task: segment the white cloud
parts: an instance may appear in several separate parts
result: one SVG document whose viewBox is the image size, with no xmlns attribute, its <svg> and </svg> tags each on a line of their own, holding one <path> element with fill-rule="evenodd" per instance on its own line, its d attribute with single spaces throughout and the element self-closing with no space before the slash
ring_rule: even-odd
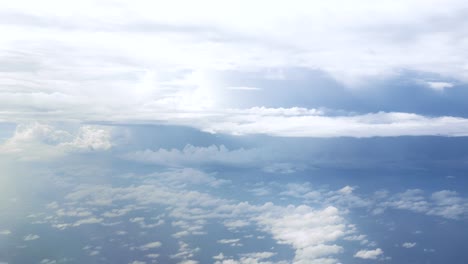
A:
<svg viewBox="0 0 468 264">
<path fill-rule="evenodd" d="M 227 115 L 215 121 L 205 117 L 205 119 L 194 125 L 204 131 L 215 133 L 225 133 L 237 135 L 256 134 L 266 134 L 276 136 L 301 137 L 338 137 L 343 136 L 358 137 L 391 136 L 411 135 L 413 136 L 430 135 L 463 136 L 467 136 L 468 120 L 463 118 L 447 117 L 427 117 L 415 114 L 403 113 L 390 113 L 381 112 L 362 115 L 338 116 L 309 115 L 289 116 L 284 116 L 276 115 L 272 116 L 235 114 Z"/>
<path fill-rule="evenodd" d="M 76 227 L 84 224 L 97 224 L 102 222 L 103 220 L 103 218 L 90 217 L 90 218 L 81 219 L 75 222 L 72 226 Z"/>
<path fill-rule="evenodd" d="M 40 236 L 35 234 L 29 234 L 25 236 L 24 236 L 23 240 L 25 241 L 29 241 L 36 240 L 40 238 Z"/>
<path fill-rule="evenodd" d="M 401 193 L 396 194 L 383 202 L 378 204 L 377 208 L 384 209 L 387 207 L 412 211 L 429 215 L 434 215 L 450 219 L 459 219 L 468 216 L 468 199 L 460 196 L 457 192 L 446 190 L 439 191 L 432 193 L 430 197 L 426 197 L 424 191 L 417 189 L 411 189 Z"/>
<path fill-rule="evenodd" d="M 274 239 L 283 244 L 289 244 L 296 250 L 294 263 L 308 263 L 320 259 L 333 263 L 338 262 L 334 259 L 328 256 L 342 252 L 342 247 L 333 244 L 329 244 L 343 237 L 347 231 L 344 218 L 343 220 L 338 209 L 330 206 L 322 210 L 315 210 L 308 206 L 303 205 L 296 207 L 291 205 L 285 208 L 276 207 L 271 204 L 265 204 L 262 208 L 263 214 L 255 218 L 265 231 L 272 234 Z"/>
<path fill-rule="evenodd" d="M 57 262 L 56 260 L 46 259 L 42 259 L 40 262 L 40 264 L 56 264 Z"/>
<path fill-rule="evenodd" d="M 256 160 L 260 159 L 261 156 L 258 150 L 252 149 L 244 149 L 242 148 L 234 150 L 230 150 L 223 145 L 218 146 L 214 145 L 206 147 L 198 147 L 188 144 L 182 150 L 174 149 L 167 150 L 162 148 L 155 151 L 148 150 L 131 153 L 125 155 L 125 158 L 136 161 L 150 163 L 173 166 L 187 166 L 194 165 L 215 163 L 231 165 L 246 165 L 252 163 Z"/>
<path fill-rule="evenodd" d="M 11 231 L 6 229 L 4 230 L 0 230 L 0 235 L 10 235 L 11 233 Z"/>
<path fill-rule="evenodd" d="M 111 147 L 110 138 L 110 128 L 97 126 L 82 126 L 74 133 L 64 130 L 56 128 L 50 125 L 35 122 L 28 124 L 19 124 L 13 136 L 0 145 L 0 155 L 7 155 L 22 160 L 37 160 L 61 157 L 67 153 L 97 150 L 106 150 Z"/>
<path fill-rule="evenodd" d="M 82 207 L 89 206 L 99 206 L 106 207 L 128 202 L 142 209 L 162 206 L 166 208 L 168 217 L 172 219 L 171 225 L 177 229 L 173 237 L 179 239 L 192 235 L 206 234 L 203 230 L 204 226 L 213 221 L 223 224 L 228 228 L 240 229 L 248 225 L 255 227 L 260 231 L 266 233 L 262 238 L 270 235 L 278 243 L 291 246 L 295 253 L 294 262 L 299 263 L 339 263 L 334 256 L 343 251 L 342 247 L 336 244 L 339 240 L 351 236 L 356 233 L 356 228 L 348 224 L 344 217 L 344 213 L 335 207 L 330 206 L 319 209 L 304 205 L 296 206 L 281 206 L 268 203 L 261 205 L 254 205 L 241 201 L 225 200 L 207 193 L 187 189 L 197 183 L 188 183 L 183 188 L 166 181 L 165 177 L 153 177 L 149 182 L 147 176 L 135 178 L 135 185 L 124 187 L 114 187 L 103 185 L 87 185 L 77 186 L 75 190 L 69 193 L 66 198 L 66 203 Z M 197 247 L 193 248 L 183 241 L 179 241 L 179 251 L 171 257 L 186 260 L 192 259 L 201 249 Z M 228 238 L 217 241 L 228 245 L 240 246 L 240 238 Z M 223 259 L 223 261 L 245 261 L 249 259 L 256 259 L 259 263 L 268 261 L 258 260 L 258 257 L 243 255 L 237 260 L 229 258 Z M 318 197 L 327 197 L 332 194 L 325 191 L 317 192 Z M 143 218 L 133 217 L 130 222 L 141 223 Z M 313 191 L 309 187 L 299 194 L 307 194 Z M 101 201 L 112 200 L 108 203 L 101 203 Z M 145 184 L 138 185 L 138 179 Z"/>
<path fill-rule="evenodd" d="M 171 258 L 173 258 L 183 259 L 180 263 L 188 264 L 197 263 L 199 262 L 192 260 L 189 260 L 194 257 L 196 253 L 200 251 L 200 247 L 192 248 L 188 244 L 182 241 L 179 241 L 179 249 L 177 254 L 171 255 Z"/>
<path fill-rule="evenodd" d="M 354 256 L 354 257 L 364 259 L 371 259 L 375 260 L 376 259 L 383 254 L 383 251 L 379 248 L 372 250 L 361 250 L 357 252 Z"/>
<path fill-rule="evenodd" d="M 158 248 L 162 246 L 162 243 L 158 241 L 154 241 L 156 242 L 151 242 L 143 245 L 139 247 L 139 249 L 145 251 L 151 249 Z"/>
<path fill-rule="evenodd" d="M 232 90 L 249 91 L 258 91 L 263 89 L 261 88 L 256 87 L 240 86 L 232 86 L 234 87 L 229 87 L 226 89 Z"/>
<path fill-rule="evenodd" d="M 229 259 L 225 258 L 225 257 L 221 252 L 218 256 L 212 257 L 217 260 L 214 264 L 273 264 L 273 262 L 269 261 L 264 261 L 276 255 L 276 253 L 270 252 L 256 252 L 252 253 L 240 254 L 240 256 L 239 260 Z M 285 262 L 274 262 L 279 264 L 282 263 L 287 263 Z"/>
<path fill-rule="evenodd" d="M 240 241 L 240 239 L 223 239 L 216 241 L 221 244 L 227 244 L 236 243 Z"/>
<path fill-rule="evenodd" d="M 438 91 L 443 91 L 448 88 L 452 88 L 454 85 L 452 83 L 446 82 L 426 82 L 427 86 L 432 89 Z"/>
<path fill-rule="evenodd" d="M 229 110 L 226 102 L 233 100 L 227 88 L 248 91 L 258 91 L 254 85 L 229 84 L 222 77 L 224 71 L 255 72 L 271 72 L 264 78 L 271 78 L 273 72 L 278 71 L 276 78 L 289 78 L 280 70 L 300 67 L 324 72 L 340 81 L 356 88 L 370 79 L 382 79 L 410 71 L 430 74 L 452 82 L 434 80 L 426 83 L 428 87 L 439 90 L 446 89 L 456 82 L 467 82 L 467 57 L 464 21 L 467 2 L 460 0 L 415 0 L 377 4 L 369 0 L 360 0 L 358 4 L 343 3 L 338 1 L 297 1 L 293 3 L 261 1 L 254 3 L 247 1 L 225 4 L 210 0 L 194 3 L 179 1 L 164 4 L 151 1 L 139 1 L 131 4 L 116 0 L 103 2 L 85 1 L 80 5 L 69 5 L 50 0 L 38 5 L 23 1 L 15 1 L 2 6 L 0 54 L 3 63 L 0 72 L 0 110 L 3 120 L 18 122 L 27 120 L 139 122 L 154 122 L 194 126 L 205 131 L 234 134 L 263 134 L 283 136 L 307 136 L 320 137 L 353 136 L 359 137 L 409 135 L 466 135 L 468 121 L 451 117 L 427 117 L 404 113 L 378 113 L 356 116 L 320 116 L 320 111 L 309 109 L 265 109 L 260 107 L 249 109 Z M 111 145 L 104 140 L 106 132 L 84 130 L 82 134 L 63 145 L 81 149 L 108 149 Z M 181 5 L 191 12 L 181 11 Z"/>
<path fill-rule="evenodd" d="M 410 249 L 408 248 L 412 248 L 416 246 L 418 244 L 414 242 L 404 242 L 402 245 L 402 247 Z"/>
<path fill-rule="evenodd" d="M 151 254 L 147 254 L 146 257 L 153 259 L 155 259 L 159 257 L 161 255 L 157 254 L 153 254 L 155 253 Z"/>
</svg>

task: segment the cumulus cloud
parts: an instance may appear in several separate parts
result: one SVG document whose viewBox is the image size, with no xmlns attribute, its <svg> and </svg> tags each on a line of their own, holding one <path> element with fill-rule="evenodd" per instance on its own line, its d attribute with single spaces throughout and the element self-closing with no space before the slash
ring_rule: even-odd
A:
<svg viewBox="0 0 468 264">
<path fill-rule="evenodd" d="M 454 84 L 447 82 L 426 82 L 427 86 L 432 89 L 438 91 L 443 91 L 448 88 L 452 88 L 454 85 Z"/>
<path fill-rule="evenodd" d="M 82 126 L 74 133 L 46 124 L 35 122 L 27 124 L 19 124 L 16 129 L 13 136 L 0 145 L 0 155 L 7 155 L 22 160 L 36 160 L 60 157 L 68 153 L 98 150 L 108 150 L 112 145 L 110 141 L 111 139 L 110 128 L 107 127 L 93 126 L 88 125 Z"/>
<path fill-rule="evenodd" d="M 379 248 L 372 250 L 361 250 L 357 252 L 354 256 L 354 257 L 364 259 L 370 259 L 374 260 L 376 259 L 383 254 L 383 250 L 382 250 Z"/>
<path fill-rule="evenodd" d="M 388 207 L 393 208 L 413 211 L 414 212 L 423 213 L 429 215 L 434 215 L 450 219 L 460 219 L 468 216 L 468 199 L 460 196 L 457 192 L 446 190 L 439 191 L 432 193 L 429 198 L 422 189 L 411 189 L 404 192 L 396 194 L 390 197 L 385 201 L 377 206 L 379 208 L 384 209 Z"/>
<path fill-rule="evenodd" d="M 407 249 L 415 247 L 417 244 L 418 243 L 412 242 L 404 242 L 401 246 L 405 248 L 409 248 Z"/>
<path fill-rule="evenodd" d="M 256 134 L 266 134 L 276 136 L 303 137 L 339 137 L 343 136 L 358 137 L 391 136 L 413 135 L 411 136 L 433 135 L 456 136 L 467 136 L 466 132 L 468 127 L 468 120 L 463 118 L 449 117 L 428 117 L 415 114 L 405 113 L 392 113 L 381 112 L 361 115 L 339 116 L 308 115 L 290 116 L 234 115 L 236 114 L 226 116 L 216 122 L 210 122 L 208 119 L 194 125 L 204 131 L 215 133 L 225 133 L 237 135 Z"/>
<path fill-rule="evenodd" d="M 239 148 L 241 149 L 230 150 L 223 145 L 218 146 L 214 145 L 206 147 L 197 147 L 189 144 L 182 149 L 159 149 L 155 151 L 149 150 L 135 152 L 125 155 L 126 159 L 142 162 L 181 167 L 193 165 L 208 164 L 239 165 L 247 165 L 261 158 L 259 151 L 255 149 L 247 149 Z"/>
<path fill-rule="evenodd" d="M 40 236 L 35 234 L 29 234 L 25 236 L 24 236 L 23 240 L 25 241 L 29 241 L 36 240 L 40 238 Z"/>
<path fill-rule="evenodd" d="M 296 207 L 291 205 L 285 208 L 281 208 L 275 207 L 270 204 L 267 204 L 262 207 L 264 213 L 256 218 L 258 222 L 264 230 L 272 234 L 279 243 L 291 245 L 296 251 L 295 256 L 294 263 L 309 263 L 318 259 L 322 259 L 331 263 L 336 263 L 335 259 L 328 257 L 334 255 L 342 251 L 342 247 L 334 244 L 330 244 L 341 238 L 346 234 L 347 230 L 344 218 L 342 218 L 338 209 L 330 206 L 322 210 L 315 210 L 308 206 L 303 205 Z"/>
<path fill-rule="evenodd" d="M 229 258 L 225 258 L 225 256 L 221 253 L 213 258 L 216 260 L 215 264 L 272 264 L 273 262 L 266 260 L 276 255 L 276 253 L 270 252 L 255 252 L 253 253 L 240 254 L 240 258 L 237 260 Z M 277 263 L 287 263 L 285 262 L 274 262 Z"/>
<path fill-rule="evenodd" d="M 139 247 L 139 249 L 145 251 L 151 249 L 158 248 L 162 246 L 162 243 L 158 241 L 154 241 L 156 242 L 151 242 L 143 245 Z"/>
</svg>

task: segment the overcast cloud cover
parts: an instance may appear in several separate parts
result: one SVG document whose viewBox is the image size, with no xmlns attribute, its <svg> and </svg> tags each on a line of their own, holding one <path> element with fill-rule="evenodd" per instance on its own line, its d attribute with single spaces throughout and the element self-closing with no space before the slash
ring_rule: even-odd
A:
<svg viewBox="0 0 468 264">
<path fill-rule="evenodd" d="M 468 168 L 468 2 L 456 0 L 358 1 L 169 1 L 36 1 L 16 0 L 0 4 L 0 263 L 186 263 L 248 264 L 429 263 L 467 263 L 468 201 L 466 172 Z"/>
</svg>

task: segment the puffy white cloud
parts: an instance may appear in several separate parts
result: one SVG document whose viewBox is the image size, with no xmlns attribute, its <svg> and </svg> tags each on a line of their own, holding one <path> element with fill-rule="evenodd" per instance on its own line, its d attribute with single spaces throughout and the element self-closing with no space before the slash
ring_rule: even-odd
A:
<svg viewBox="0 0 468 264">
<path fill-rule="evenodd" d="M 384 209 L 387 207 L 412 211 L 429 215 L 434 215 L 450 219 L 460 219 L 468 216 L 468 199 L 460 196 L 457 192 L 446 190 L 439 191 L 432 193 L 430 197 L 426 197 L 424 191 L 417 189 L 411 189 L 401 193 L 396 194 L 381 203 L 377 204 L 377 208 Z M 377 212 L 381 212 L 379 209 Z"/>
<path fill-rule="evenodd" d="M 341 238 L 346 234 L 347 230 L 344 218 L 340 214 L 338 209 L 330 206 L 321 210 L 315 210 L 308 206 L 303 205 L 296 207 L 291 205 L 285 208 L 276 207 L 270 204 L 267 204 L 262 207 L 263 214 L 255 218 L 263 229 L 271 234 L 279 243 L 291 245 L 296 251 L 294 263 L 307 263 L 319 259 L 323 259 L 332 263 L 338 263 L 335 259 L 327 257 L 341 252 L 342 248 L 338 245 L 330 244 Z"/>
<path fill-rule="evenodd" d="M 372 250 L 361 250 L 357 252 L 354 256 L 354 257 L 364 259 L 371 259 L 375 260 L 385 252 L 379 248 Z"/>
<path fill-rule="evenodd" d="M 40 236 L 35 234 L 29 234 L 25 236 L 24 236 L 23 240 L 25 241 L 29 241 L 36 240 L 40 238 Z"/>
<path fill-rule="evenodd" d="M 273 262 L 266 260 L 276 255 L 276 253 L 270 252 L 253 252 L 255 253 L 240 254 L 240 258 L 237 260 L 224 258 L 226 257 L 221 253 L 218 256 L 212 257 L 217 260 L 214 264 L 272 264 Z M 277 263 L 287 263 L 285 262 L 274 262 Z"/>
<path fill-rule="evenodd" d="M 42 259 L 40 262 L 40 264 L 56 264 L 57 262 L 56 260 L 46 259 Z"/>
<path fill-rule="evenodd" d="M 427 86 L 432 89 L 438 91 L 443 91 L 448 88 L 452 88 L 454 85 L 454 84 L 447 82 L 426 82 Z"/>
<path fill-rule="evenodd" d="M 159 149 L 155 151 L 148 150 L 131 153 L 125 155 L 125 158 L 136 161 L 150 163 L 172 166 L 186 166 L 213 163 L 239 165 L 247 165 L 261 159 L 261 153 L 255 149 L 242 149 L 230 150 L 223 145 L 218 146 L 214 145 L 206 147 L 198 147 L 188 144 L 182 150 L 176 149 Z"/>
<path fill-rule="evenodd" d="M 162 243 L 158 241 L 154 241 L 156 242 L 151 242 L 143 245 L 139 247 L 139 249 L 145 251 L 151 249 L 158 248 L 162 246 Z"/>
<path fill-rule="evenodd" d="M 13 136 L 0 145 L 0 155 L 5 155 L 22 160 L 37 160 L 55 158 L 65 155 L 67 153 L 97 150 L 107 150 L 112 146 L 111 141 L 110 127 L 91 126 L 89 125 L 81 126 L 75 134 L 68 131 L 56 128 L 50 125 L 35 122 L 28 124 L 19 124 Z"/>
<path fill-rule="evenodd" d="M 235 114 L 227 115 L 215 122 L 206 117 L 194 126 L 204 131 L 215 133 L 225 133 L 237 135 L 256 134 L 266 134 L 276 136 L 301 137 L 338 137 L 343 136 L 358 137 L 391 136 L 411 135 L 415 136 L 428 135 L 463 136 L 467 136 L 468 120 L 463 118 L 449 117 L 428 117 L 415 114 L 390 112 L 391 113 L 381 112 L 361 115 L 339 116 L 310 115 L 288 116 L 284 116 L 276 115 L 272 116 Z"/>
<path fill-rule="evenodd" d="M 418 243 L 412 242 L 404 242 L 401 246 L 405 248 L 409 248 L 407 249 L 415 247 L 417 244 Z"/>
<path fill-rule="evenodd" d="M 191 260 L 195 255 L 196 253 L 200 251 L 200 249 L 199 247 L 193 248 L 190 247 L 190 245 L 182 241 L 179 241 L 179 249 L 177 254 L 171 255 L 171 258 L 177 258 L 182 259 L 182 261 L 178 263 L 185 263 L 187 264 L 198 263 L 197 261 Z"/>
<path fill-rule="evenodd" d="M 102 222 L 104 220 L 101 218 L 91 217 L 89 218 L 81 219 L 72 224 L 74 225 L 72 226 L 79 226 L 85 224 L 97 224 Z"/>
</svg>

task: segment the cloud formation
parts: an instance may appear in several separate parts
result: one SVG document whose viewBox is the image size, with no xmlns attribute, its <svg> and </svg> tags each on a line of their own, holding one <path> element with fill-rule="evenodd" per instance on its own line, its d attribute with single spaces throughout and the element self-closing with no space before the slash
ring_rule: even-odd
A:
<svg viewBox="0 0 468 264">
<path fill-rule="evenodd" d="M 364 259 L 370 259 L 374 260 L 376 259 L 383 254 L 383 250 L 382 250 L 379 248 L 372 250 L 361 250 L 355 253 L 354 257 Z"/>
</svg>

